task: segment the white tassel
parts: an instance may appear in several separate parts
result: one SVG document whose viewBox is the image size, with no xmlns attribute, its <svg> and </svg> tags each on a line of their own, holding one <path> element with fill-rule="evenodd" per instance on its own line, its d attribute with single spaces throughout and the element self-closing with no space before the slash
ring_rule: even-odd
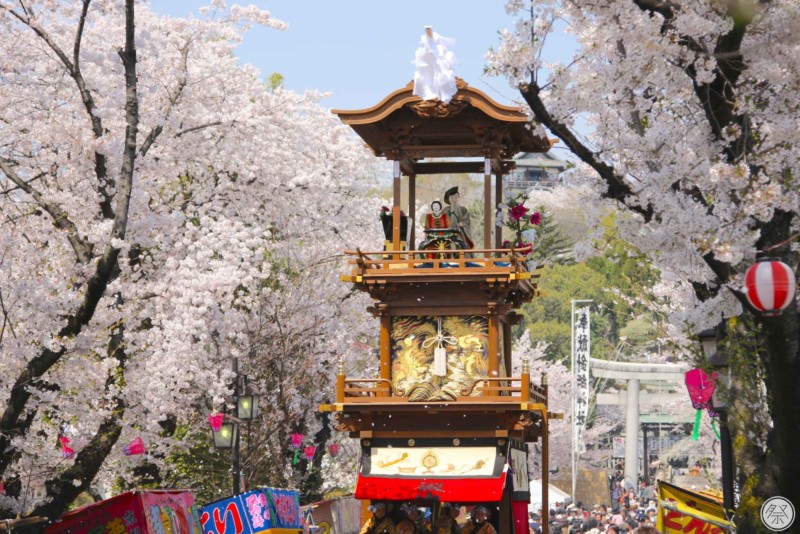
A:
<svg viewBox="0 0 800 534">
<path fill-rule="evenodd" d="M 442 346 L 435 348 L 434 352 L 434 356 L 433 375 L 443 377 L 447 375 L 446 349 Z"/>
</svg>

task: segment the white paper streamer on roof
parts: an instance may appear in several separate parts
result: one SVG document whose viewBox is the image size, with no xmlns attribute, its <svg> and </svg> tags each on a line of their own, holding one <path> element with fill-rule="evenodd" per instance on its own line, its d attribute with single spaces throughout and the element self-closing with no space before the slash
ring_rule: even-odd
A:
<svg viewBox="0 0 800 534">
<path fill-rule="evenodd" d="M 416 51 L 414 63 L 415 67 L 413 94 L 419 96 L 424 100 L 440 100 L 447 104 L 457 91 L 454 70 L 455 59 L 452 49 L 456 43 L 454 39 L 444 37 L 433 31 L 430 26 L 426 26 L 420 41 L 420 45 Z"/>
</svg>

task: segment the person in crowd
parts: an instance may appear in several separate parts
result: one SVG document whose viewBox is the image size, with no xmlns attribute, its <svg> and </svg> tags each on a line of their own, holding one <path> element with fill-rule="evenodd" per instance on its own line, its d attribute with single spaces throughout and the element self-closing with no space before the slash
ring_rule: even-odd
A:
<svg viewBox="0 0 800 534">
<path fill-rule="evenodd" d="M 461 531 L 461 534 L 497 534 L 495 529 L 489 521 L 491 512 L 487 506 L 479 505 L 474 508 L 472 519 L 465 524 Z"/>
<path fill-rule="evenodd" d="M 424 521 L 424 514 L 419 508 L 409 503 L 407 503 L 400 507 L 405 516 L 397 525 L 396 527 L 398 534 L 430 534 L 430 531 Z"/>
<path fill-rule="evenodd" d="M 391 518 L 387 516 L 387 503 L 380 501 L 376 501 L 369 506 L 369 510 L 373 515 L 365 522 L 358 534 L 397 534 L 395 525 Z"/>
<path fill-rule="evenodd" d="M 460 506 L 456 503 L 444 503 L 442 507 L 442 512 L 435 524 L 434 531 L 438 534 L 460 534 L 461 529 L 458 527 L 457 519 L 460 513 Z"/>
<path fill-rule="evenodd" d="M 624 523 L 624 517 L 618 505 L 612 508 L 612 513 L 608 521 L 612 524 L 619 525 Z"/>
<path fill-rule="evenodd" d="M 612 482 L 611 497 L 613 504 L 619 504 L 622 490 L 618 481 Z"/>
<path fill-rule="evenodd" d="M 529 529 L 532 534 L 542 534 L 541 520 L 541 516 L 538 514 L 533 512 L 529 514 L 530 519 L 529 520 Z"/>
<path fill-rule="evenodd" d="M 636 528 L 631 532 L 634 534 L 660 534 L 658 530 L 654 527 L 649 525 L 641 526 Z"/>
</svg>

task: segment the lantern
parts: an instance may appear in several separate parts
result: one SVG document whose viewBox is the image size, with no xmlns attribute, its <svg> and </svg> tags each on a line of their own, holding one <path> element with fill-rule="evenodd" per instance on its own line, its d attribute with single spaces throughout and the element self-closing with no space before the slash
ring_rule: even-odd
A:
<svg viewBox="0 0 800 534">
<path fill-rule="evenodd" d="M 335 457 L 339 454 L 340 450 L 340 445 L 336 443 L 332 443 L 334 444 L 329 444 L 327 447 L 328 451 L 331 456 Z"/>
<path fill-rule="evenodd" d="M 218 432 L 223 422 L 224 414 L 220 413 L 214 414 L 209 414 L 208 418 L 210 426 L 211 426 L 212 432 Z"/>
<path fill-rule="evenodd" d="M 218 431 L 212 431 L 212 435 L 214 442 L 214 447 L 218 449 L 232 449 L 236 443 L 236 438 L 238 431 L 238 425 L 234 423 L 222 423 L 220 426 Z"/>
<path fill-rule="evenodd" d="M 712 397 L 715 388 L 716 372 L 710 378 L 707 373 L 702 369 L 697 368 L 686 372 L 685 377 L 685 381 L 689 395 L 694 409 L 704 409 L 708 406 L 709 402 Z"/>
<path fill-rule="evenodd" d="M 311 461 L 314 457 L 316 450 L 317 446 L 306 446 L 304 449 L 304 457 L 307 461 Z"/>
<path fill-rule="evenodd" d="M 685 373 L 685 382 L 693 406 L 696 410 L 696 416 L 692 435 L 692 439 L 696 441 L 699 437 L 699 431 L 702 414 L 702 410 L 708 407 L 715 388 L 716 372 L 710 378 L 704 370 L 698 368 L 689 371 Z"/>
<path fill-rule="evenodd" d="M 300 433 L 291 433 L 291 448 L 294 450 L 298 450 L 301 448 L 304 437 L 304 435 Z"/>
<path fill-rule="evenodd" d="M 253 420 L 257 418 L 258 414 L 258 397 L 250 393 L 238 395 L 237 408 L 237 417 L 242 420 Z"/>
<path fill-rule="evenodd" d="M 779 315 L 792 301 L 795 295 L 796 283 L 794 273 L 788 265 L 771 258 L 764 258 L 746 271 L 744 292 L 751 305 L 766 316 L 772 316 Z"/>
</svg>

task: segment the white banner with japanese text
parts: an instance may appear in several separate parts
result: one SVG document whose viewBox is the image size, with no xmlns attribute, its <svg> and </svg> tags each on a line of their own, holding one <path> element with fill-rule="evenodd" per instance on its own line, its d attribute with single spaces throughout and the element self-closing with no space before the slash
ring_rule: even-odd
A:
<svg viewBox="0 0 800 534">
<path fill-rule="evenodd" d="M 589 307 L 577 310 L 573 325 L 574 360 L 573 365 L 574 394 L 573 405 L 573 436 L 574 452 L 579 453 L 585 450 L 582 437 L 588 415 L 590 394 L 589 383 L 590 333 L 590 316 Z"/>
</svg>

